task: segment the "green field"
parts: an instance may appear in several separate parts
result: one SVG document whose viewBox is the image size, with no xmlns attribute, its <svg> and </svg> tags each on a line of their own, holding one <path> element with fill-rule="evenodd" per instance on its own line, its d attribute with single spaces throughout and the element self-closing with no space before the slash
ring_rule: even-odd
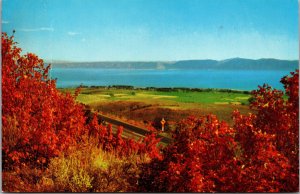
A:
<svg viewBox="0 0 300 194">
<path fill-rule="evenodd" d="M 154 101 L 158 102 L 162 101 L 167 102 L 192 103 L 211 104 L 238 104 L 247 105 L 249 104 L 248 99 L 250 98 L 250 94 L 246 94 L 242 92 L 232 92 L 210 91 L 204 91 L 200 92 L 194 91 L 150 91 L 139 89 L 116 89 L 112 88 L 108 89 L 102 88 L 83 88 L 77 99 L 80 102 L 86 104 L 92 104 L 101 102 L 116 101 L 133 101 L 154 102 Z M 69 88 L 60 90 L 64 92 L 68 91 L 74 93 L 75 89 Z"/>
<path fill-rule="evenodd" d="M 220 119 L 232 124 L 232 112 L 237 109 L 243 114 L 250 112 L 248 99 L 252 96 L 247 92 L 243 91 L 219 90 L 205 89 L 196 91 L 171 89 L 166 91 L 159 91 L 159 89 L 130 89 L 118 88 L 92 87 L 83 87 L 77 99 L 77 101 L 87 105 L 92 109 L 106 115 L 141 127 L 145 127 L 158 118 L 165 118 L 174 127 L 177 122 L 188 117 L 189 115 L 200 116 L 210 114 L 215 114 Z M 66 88 L 64 89 L 59 89 L 63 92 L 70 92 L 72 95 L 75 91 L 75 88 Z"/>
</svg>

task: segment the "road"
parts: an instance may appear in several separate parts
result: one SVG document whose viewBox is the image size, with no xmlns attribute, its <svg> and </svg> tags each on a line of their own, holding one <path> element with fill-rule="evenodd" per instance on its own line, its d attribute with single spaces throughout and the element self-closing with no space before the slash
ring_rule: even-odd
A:
<svg viewBox="0 0 300 194">
<path fill-rule="evenodd" d="M 98 113 L 98 119 L 102 121 L 105 121 L 111 124 L 112 124 L 114 133 L 115 132 L 117 132 L 117 127 L 119 126 L 123 126 L 124 131 L 123 132 L 122 137 L 131 137 L 137 140 L 140 138 L 142 138 L 146 136 L 144 135 L 151 133 L 146 129 L 144 129 L 119 120 L 114 119 Z M 157 135 L 157 138 L 161 138 L 161 142 L 167 144 L 168 144 L 172 142 L 172 139 L 159 135 Z"/>
</svg>

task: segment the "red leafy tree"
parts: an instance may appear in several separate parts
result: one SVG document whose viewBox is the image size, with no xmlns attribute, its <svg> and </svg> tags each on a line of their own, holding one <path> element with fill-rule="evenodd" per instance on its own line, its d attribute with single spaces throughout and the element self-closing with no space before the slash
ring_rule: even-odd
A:
<svg viewBox="0 0 300 194">
<path fill-rule="evenodd" d="M 276 90 L 266 85 L 253 92 L 253 100 L 250 107 L 255 110 L 256 114 L 242 115 L 236 110 L 233 114 L 234 124 L 233 128 L 229 127 L 225 122 L 219 122 L 215 116 L 200 117 L 199 119 L 191 118 L 180 122 L 174 135 L 175 142 L 166 148 L 164 151 L 162 160 L 154 159 L 151 163 L 144 165 L 143 172 L 139 181 L 139 187 L 140 191 L 170 192 L 296 192 L 299 188 L 299 143 L 299 95 L 298 91 L 299 87 L 299 75 L 298 70 L 285 77 L 280 81 L 284 84 L 285 94 L 289 97 L 285 100 L 283 91 Z"/>
<path fill-rule="evenodd" d="M 75 103 L 74 97 L 69 94 L 64 95 L 57 91 L 54 80 L 49 79 L 48 72 L 51 66 L 45 66 L 42 60 L 35 55 L 30 53 L 21 56 L 21 49 L 17 47 L 13 40 L 13 36 L 9 37 L 4 32 L 2 35 L 2 105 L 3 147 L 2 146 L 4 169 L 14 163 L 34 162 L 32 164 L 45 164 L 50 157 L 56 156 L 70 144 L 80 140 L 81 135 L 84 133 L 84 124 L 85 120 L 81 106 Z"/>
<path fill-rule="evenodd" d="M 271 192 L 290 191 L 292 185 L 288 183 L 290 178 L 290 174 L 291 166 L 287 157 L 286 157 L 279 151 L 278 151 L 274 145 L 276 140 L 275 135 L 268 134 L 253 125 L 253 121 L 257 117 L 254 115 L 245 116 L 236 111 L 234 115 L 236 134 L 235 138 L 241 147 L 240 159 L 241 163 L 240 168 L 239 185 L 238 192 Z"/>
<path fill-rule="evenodd" d="M 233 129 L 229 127 L 227 123 L 218 121 L 215 115 L 210 115 L 197 119 L 192 117 L 180 122 L 174 135 L 175 142 L 164 150 L 163 160 L 154 159 L 151 163 L 144 166 L 143 173 L 139 182 L 140 190 L 143 191 L 170 192 L 198 192 L 235 191 L 236 186 L 234 183 L 238 177 L 239 170 L 235 156 L 235 151 L 236 143 L 234 139 Z"/>
<path fill-rule="evenodd" d="M 3 165 L 4 169 L 11 169 L 20 165 L 28 165 L 46 167 L 50 158 L 57 156 L 66 150 L 71 145 L 75 145 L 88 140 L 89 135 L 97 138 L 99 146 L 108 151 L 115 149 L 119 150 L 120 155 L 124 155 L 135 152 L 140 153 L 149 153 L 150 156 L 159 156 L 159 151 L 156 145 L 158 141 L 153 134 L 148 136 L 140 143 L 133 140 L 122 140 L 122 131 L 120 128 L 117 136 L 113 135 L 111 125 L 105 126 L 99 124 L 96 114 L 87 120 L 84 107 L 75 101 L 76 96 L 80 93 L 77 89 L 74 95 L 61 93 L 56 88 L 55 80 L 51 80 L 48 75 L 50 67 L 44 64 L 43 60 L 39 59 L 36 55 L 29 53 L 25 55 L 21 56 L 21 49 L 17 47 L 13 36 L 9 37 L 4 33 L 2 35 L 2 125 L 3 133 L 2 146 L 3 156 Z"/>
<path fill-rule="evenodd" d="M 299 143 L 298 145 L 299 137 L 299 73 L 297 69 L 295 72 L 291 72 L 291 76 L 286 76 L 280 80 L 284 85 L 285 93 L 288 97 L 287 101 L 284 98 L 284 92 L 274 89 L 267 85 L 264 85 L 257 90 L 252 92 L 254 99 L 250 107 L 258 112 L 254 115 L 250 113 L 248 116 L 242 115 L 238 112 L 234 112 L 235 128 L 237 131 L 236 140 L 241 144 L 243 155 L 245 169 L 243 170 L 246 174 L 244 177 L 245 183 L 252 186 L 246 191 L 255 192 L 265 192 L 263 191 L 278 192 L 282 191 L 291 192 L 298 191 L 299 183 Z"/>
</svg>

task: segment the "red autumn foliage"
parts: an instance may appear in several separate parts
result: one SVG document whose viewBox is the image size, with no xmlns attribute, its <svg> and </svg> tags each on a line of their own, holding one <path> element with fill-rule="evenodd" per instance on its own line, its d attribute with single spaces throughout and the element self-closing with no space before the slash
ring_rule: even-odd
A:
<svg viewBox="0 0 300 194">
<path fill-rule="evenodd" d="M 49 79 L 48 74 L 50 66 L 45 66 L 43 60 L 39 59 L 36 55 L 29 53 L 21 57 L 21 49 L 17 47 L 15 42 L 13 42 L 13 36 L 9 38 L 6 34 L 2 34 L 2 103 L 3 149 L 3 159 L 4 167 L 10 166 L 8 164 L 17 163 L 15 164 L 31 161 L 39 164 L 43 164 L 47 162 L 48 158 L 56 156 L 71 144 L 81 140 L 81 136 L 84 132 L 84 121 L 83 112 L 81 106 L 75 103 L 74 97 L 69 94 L 65 95 L 61 94 L 56 88 L 55 81 Z"/>
<path fill-rule="evenodd" d="M 122 148 L 120 155 L 135 152 L 145 153 L 149 152 L 151 156 L 159 156 L 159 152 L 157 148 L 154 144 L 158 142 L 154 135 L 150 135 L 141 142 L 137 142 L 132 140 L 123 140 L 121 136 L 123 130 L 119 130 L 116 138 L 113 134 L 111 125 L 107 126 L 99 125 L 96 115 L 93 117 L 92 121 L 87 123 L 88 119 L 86 118 L 83 106 L 75 102 L 75 98 L 79 93 L 79 88 L 73 96 L 70 93 L 64 94 L 57 90 L 55 80 L 51 80 L 48 75 L 50 67 L 45 65 L 43 61 L 33 54 L 29 53 L 25 55 L 21 55 L 21 49 L 17 47 L 13 36 L 9 37 L 4 33 L 2 35 L 2 121 L 3 137 L 2 141 L 3 161 L 3 165 L 4 169 L 11 169 L 20 165 L 28 165 L 45 167 L 51 158 L 57 156 L 65 151 L 71 145 L 79 144 L 83 141 L 87 141 L 87 137 L 92 135 L 98 138 L 98 143 L 102 145 L 104 149 L 109 150 Z"/>
<path fill-rule="evenodd" d="M 253 122 L 257 115 L 251 115 L 247 116 L 241 115 L 236 111 L 234 114 L 236 134 L 235 139 L 240 144 L 242 153 L 240 157 L 241 163 L 241 170 L 240 174 L 241 180 L 239 188 L 241 192 L 269 192 L 294 191 L 298 189 L 288 182 L 292 180 L 291 173 L 291 165 L 288 159 L 284 154 L 277 150 L 274 145 L 276 142 L 275 135 L 269 134 L 254 126 Z"/>
<path fill-rule="evenodd" d="M 299 112 L 298 105 L 299 95 L 298 91 L 299 85 L 299 75 L 298 70 L 291 73 L 291 77 L 286 76 L 281 81 L 284 85 L 286 95 L 289 97 L 285 101 L 283 92 L 273 89 L 266 85 L 253 92 L 254 99 L 251 105 L 252 108 L 256 110 L 257 114 L 242 115 L 237 111 L 233 112 L 234 126 L 230 127 L 224 122 L 220 122 L 215 116 L 211 115 L 197 119 L 195 118 L 190 118 L 179 123 L 176 131 L 174 135 L 175 141 L 168 147 L 164 151 L 162 160 L 155 159 L 149 164 L 145 164 L 143 168 L 143 172 L 139 181 L 140 190 L 144 192 L 148 191 L 159 192 L 294 192 L 298 191 L 299 183 L 299 158 L 299 146 L 298 142 L 299 138 Z"/>
<path fill-rule="evenodd" d="M 141 191 L 172 192 L 196 192 L 235 191 L 235 185 L 231 182 L 235 182 L 238 174 L 238 171 L 234 152 L 236 145 L 233 136 L 233 130 L 227 123 L 218 121 L 214 114 L 199 118 L 191 117 L 179 123 L 176 131 L 174 135 L 175 140 L 174 143 L 164 150 L 164 156 L 163 160 L 155 160 L 151 163 L 145 166 L 143 171 L 145 172 L 141 178 L 140 183 Z"/>
<path fill-rule="evenodd" d="M 256 115 L 251 114 L 247 115 L 241 115 L 237 112 L 234 113 L 235 127 L 237 131 L 236 139 L 241 145 L 246 168 L 244 171 L 248 174 L 247 178 L 253 187 L 248 191 L 257 192 L 265 192 L 263 191 L 278 192 L 282 191 L 291 192 L 298 191 L 299 185 L 299 97 L 299 72 L 297 69 L 295 72 L 291 72 L 291 76 L 286 76 L 280 80 L 284 85 L 285 93 L 288 97 L 287 101 L 283 98 L 283 92 L 272 88 L 268 85 L 264 85 L 257 90 L 252 92 L 254 100 L 251 104 L 251 108 L 257 111 Z"/>
</svg>

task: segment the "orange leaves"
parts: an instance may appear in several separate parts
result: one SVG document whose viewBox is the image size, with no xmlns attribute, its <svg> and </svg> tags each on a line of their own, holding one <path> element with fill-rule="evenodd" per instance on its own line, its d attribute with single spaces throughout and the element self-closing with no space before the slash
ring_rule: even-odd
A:
<svg viewBox="0 0 300 194">
<path fill-rule="evenodd" d="M 285 91 L 286 89 L 286 93 L 289 97 L 289 100 L 288 100 L 294 108 L 297 108 L 299 103 L 299 70 L 294 71 L 296 72 L 291 72 L 291 76 L 286 76 L 281 79 L 281 83 L 285 84 L 284 85 Z"/>
<path fill-rule="evenodd" d="M 233 112 L 234 127 L 229 127 L 226 122 L 221 122 L 213 115 L 203 116 L 199 118 L 191 117 L 178 123 L 178 126 L 173 135 L 175 139 L 174 143 L 164 149 L 163 160 L 154 160 L 149 164 L 144 166 L 139 186 L 141 191 L 166 192 L 283 192 L 294 192 L 298 191 L 298 183 L 299 179 L 298 170 L 299 145 L 298 147 L 299 134 L 298 85 L 298 70 L 292 76 L 283 78 L 282 81 L 285 85 L 286 93 L 289 97 L 287 101 L 283 99 L 283 92 L 273 89 L 266 85 L 253 92 L 253 99 L 251 107 L 258 112 L 255 114 L 241 115 L 238 110 Z"/>
<path fill-rule="evenodd" d="M 234 123 L 234 127 L 236 131 L 235 139 L 240 143 L 242 150 L 243 163 L 248 167 L 243 168 L 242 174 L 245 175 L 244 180 L 246 184 L 248 182 L 252 184 L 247 190 L 251 192 L 275 192 L 286 191 L 293 192 L 298 191 L 298 184 L 299 176 L 294 176 L 298 171 L 299 166 L 298 162 L 299 152 L 299 113 L 298 102 L 299 98 L 298 89 L 298 69 L 296 72 L 292 72 L 290 77 L 286 76 L 281 81 L 284 85 L 286 93 L 289 97 L 287 101 L 283 99 L 283 92 L 273 89 L 266 85 L 253 92 L 254 100 L 251 104 L 252 109 L 257 110 L 257 114 L 241 115 L 237 111 L 233 113 Z"/>
<path fill-rule="evenodd" d="M 223 192 L 235 190 L 235 186 L 230 183 L 235 181 L 237 174 L 231 169 L 236 169 L 234 161 L 233 163 L 235 145 L 233 135 L 233 129 L 229 127 L 226 123 L 218 121 L 214 115 L 209 115 L 196 119 L 195 117 L 191 117 L 179 123 L 174 135 L 175 139 L 174 143 L 165 149 L 162 161 L 153 161 L 151 165 L 143 171 L 149 172 L 147 169 L 160 164 L 159 171 L 156 171 L 144 175 L 141 181 L 141 190 L 144 191 L 169 192 L 210 192 L 221 191 Z M 151 186 L 146 182 L 155 182 Z M 163 182 L 163 186 L 158 183 Z M 160 179 L 156 179 L 157 175 Z"/>
<path fill-rule="evenodd" d="M 50 66 L 45 66 L 42 60 L 35 55 L 30 53 L 21 57 L 20 53 L 21 49 L 16 47 L 16 43 L 13 41 L 13 37 L 9 37 L 3 33 L 2 36 L 2 95 L 2 109 L 3 111 L 2 118 L 14 118 L 19 123 L 16 127 L 21 133 L 20 138 L 13 144 L 9 143 L 12 130 L 9 123 L 3 122 L 3 129 L 10 128 L 10 130 L 4 130 L 3 137 L 3 144 L 5 148 L 5 162 L 12 158 L 15 163 L 4 163 L 5 167 L 12 165 L 18 165 L 20 160 L 26 160 L 33 157 L 35 161 L 30 162 L 33 166 L 38 157 L 49 158 L 57 155 L 67 147 L 69 143 L 74 142 L 73 140 L 69 141 L 68 139 L 76 138 L 71 133 L 78 133 L 82 130 L 84 131 L 84 124 L 85 120 L 81 106 L 77 105 L 72 97 L 66 96 L 58 92 L 56 88 L 55 81 L 49 79 L 48 74 Z M 27 154 L 15 154 L 18 153 L 29 153 L 29 157 Z M 63 131 L 64 127 L 69 130 Z M 74 118 L 78 119 L 78 121 L 74 121 Z"/>
<path fill-rule="evenodd" d="M 80 92 L 80 88 L 77 89 L 74 95 L 60 93 L 56 88 L 55 80 L 50 80 L 48 76 L 50 65 L 46 65 L 34 54 L 30 53 L 20 56 L 21 49 L 17 48 L 13 38 L 2 33 L 2 86 L 3 98 L 2 103 L 3 112 L 2 116 L 3 124 L 3 162 L 4 169 L 12 168 L 16 168 L 20 165 L 25 163 L 30 166 L 46 166 L 50 158 L 55 157 L 64 152 L 71 146 L 82 143 L 89 140 L 89 136 L 97 139 L 98 146 L 100 146 L 107 151 L 111 151 L 115 150 L 121 156 L 127 156 L 132 153 L 147 154 L 151 157 L 159 157 L 160 154 L 156 145 L 159 142 L 154 135 L 150 135 L 140 142 L 122 139 L 122 129 L 119 127 L 117 136 L 113 136 L 113 128 L 111 125 L 107 126 L 99 125 L 96 113 L 91 122 L 86 123 L 86 119 L 82 105 L 76 104 L 75 99 Z M 14 118 L 13 120 L 7 118 Z"/>
</svg>

